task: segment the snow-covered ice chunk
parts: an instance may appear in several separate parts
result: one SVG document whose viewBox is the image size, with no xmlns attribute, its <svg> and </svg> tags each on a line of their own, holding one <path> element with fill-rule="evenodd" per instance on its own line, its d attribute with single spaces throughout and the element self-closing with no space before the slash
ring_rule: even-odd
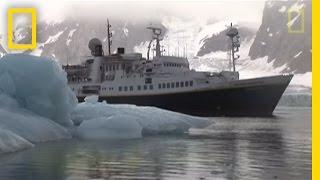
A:
<svg viewBox="0 0 320 180">
<path fill-rule="evenodd" d="M 11 152 L 27 148 L 30 148 L 34 146 L 34 145 L 18 135 L 15 134 L 7 130 L 3 129 L 0 128 L 0 153 Z"/>
<path fill-rule="evenodd" d="M 84 101 L 85 99 L 85 102 L 87 102 L 92 104 L 93 102 L 93 104 L 98 103 L 98 96 L 92 95 L 93 96 L 89 96 L 85 97 Z"/>
<path fill-rule="evenodd" d="M 128 139 L 141 138 L 142 136 L 142 128 L 140 125 L 137 121 L 138 121 L 137 117 L 126 115 L 120 114 L 115 115 L 106 118 L 104 117 L 100 117 L 92 119 L 89 121 L 85 121 L 80 125 L 76 131 L 75 136 L 81 139 L 99 140 L 100 139 Z"/>
<path fill-rule="evenodd" d="M 75 124 L 81 124 L 77 130 L 77 136 L 84 138 L 92 139 L 94 137 L 100 138 L 102 137 L 106 138 L 110 137 L 133 138 L 137 138 L 143 135 L 150 134 L 173 133 L 185 133 L 191 128 L 202 128 L 208 126 L 211 122 L 206 118 L 195 117 L 152 107 L 141 107 L 133 105 L 113 105 L 105 103 L 99 103 L 91 101 L 94 97 L 90 97 L 88 102 L 80 103 L 71 114 L 71 117 Z M 89 133 L 99 132 L 96 134 L 90 135 Z M 87 129 L 96 129 L 91 131 Z"/>
<path fill-rule="evenodd" d="M 22 54 L 9 54 L 0 59 L 0 94 L 4 94 L 9 95 L 14 98 L 19 105 L 21 107 L 31 111 L 36 114 L 53 120 L 62 125 L 71 126 L 72 122 L 69 115 L 73 108 L 77 103 L 77 99 L 67 84 L 66 74 L 56 62 L 50 59 Z M 0 105 L 7 102 L 0 102 Z"/>
</svg>

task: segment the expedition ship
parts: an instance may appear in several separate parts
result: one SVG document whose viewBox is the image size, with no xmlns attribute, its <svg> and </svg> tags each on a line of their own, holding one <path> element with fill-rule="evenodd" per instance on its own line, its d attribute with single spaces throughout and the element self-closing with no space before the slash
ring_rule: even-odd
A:
<svg viewBox="0 0 320 180">
<path fill-rule="evenodd" d="M 240 57 L 235 54 L 239 49 L 240 45 L 239 40 L 240 36 L 237 28 L 231 26 L 226 34 L 230 40 L 230 51 L 233 70 L 217 72 L 201 72 L 190 69 L 188 59 L 183 57 L 165 56 L 161 50 L 160 45 L 162 31 L 160 28 L 148 27 L 153 32 L 153 36 L 149 44 L 148 49 L 147 58 L 143 58 L 141 53 L 125 53 L 125 48 L 118 48 L 117 53 L 113 54 L 110 53 L 111 40 L 110 26 L 108 21 L 108 55 L 104 55 L 103 47 L 101 41 L 96 38 L 92 39 L 89 43 L 89 49 L 91 50 L 92 58 L 88 59 L 81 65 L 67 65 L 62 68 L 67 72 L 68 84 L 77 97 L 79 102 L 82 102 L 87 95 L 98 95 L 100 101 L 106 100 L 109 104 L 134 104 L 140 106 L 152 106 L 196 116 L 271 116 L 275 108 L 283 93 L 292 79 L 293 75 L 281 75 L 258 78 L 239 80 L 239 74 L 235 68 L 235 60 Z M 151 43 L 156 40 L 155 56 L 151 61 L 149 57 Z"/>
</svg>

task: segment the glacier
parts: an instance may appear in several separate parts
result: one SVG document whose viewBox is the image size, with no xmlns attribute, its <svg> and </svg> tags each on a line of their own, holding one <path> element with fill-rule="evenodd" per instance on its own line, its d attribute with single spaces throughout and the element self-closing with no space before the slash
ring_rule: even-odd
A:
<svg viewBox="0 0 320 180">
<path fill-rule="evenodd" d="M 66 74 L 55 60 L 47 58 L 24 54 L 10 54 L 0 58 L 0 153 L 11 152 L 32 147 L 37 143 L 48 141 L 70 138 L 77 138 L 83 140 L 127 139 L 141 138 L 146 135 L 151 135 L 167 133 L 187 133 L 190 128 L 203 128 L 208 126 L 212 123 L 208 119 L 190 116 L 152 107 L 140 107 L 132 105 L 112 105 L 105 102 L 97 102 L 98 96 L 90 96 L 85 98 L 85 102 L 78 104 L 77 99 L 67 84 Z"/>
</svg>

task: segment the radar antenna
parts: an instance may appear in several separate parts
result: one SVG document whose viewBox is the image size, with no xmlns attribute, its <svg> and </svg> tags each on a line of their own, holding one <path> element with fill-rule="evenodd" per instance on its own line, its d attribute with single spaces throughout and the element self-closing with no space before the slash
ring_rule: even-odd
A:
<svg viewBox="0 0 320 180">
<path fill-rule="evenodd" d="M 161 28 L 151 27 L 152 26 L 146 28 L 152 30 L 153 34 L 153 37 L 149 44 L 148 49 L 148 51 L 147 56 L 149 60 L 149 54 L 152 40 L 156 40 L 156 57 L 160 57 L 161 55 L 161 50 L 160 41 L 164 40 L 163 39 L 161 36 L 162 32 L 162 29 Z"/>
<path fill-rule="evenodd" d="M 235 66 L 235 60 L 239 59 L 240 57 L 240 55 L 236 54 L 238 55 L 234 54 L 239 51 L 240 43 L 239 39 L 240 39 L 239 33 L 237 28 L 233 27 L 232 22 L 231 25 L 229 29 L 226 34 L 229 37 L 231 41 L 231 58 L 233 66 L 233 70 L 234 72 L 236 71 Z"/>
</svg>

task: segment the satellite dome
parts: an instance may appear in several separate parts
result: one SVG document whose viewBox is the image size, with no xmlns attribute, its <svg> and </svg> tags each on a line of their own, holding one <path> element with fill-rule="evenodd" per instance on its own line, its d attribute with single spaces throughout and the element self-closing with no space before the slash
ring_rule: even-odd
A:
<svg viewBox="0 0 320 180">
<path fill-rule="evenodd" d="M 92 53 L 93 52 L 94 52 L 97 45 L 102 45 L 102 42 L 97 38 L 92 38 L 89 42 L 88 46 Z"/>
</svg>

